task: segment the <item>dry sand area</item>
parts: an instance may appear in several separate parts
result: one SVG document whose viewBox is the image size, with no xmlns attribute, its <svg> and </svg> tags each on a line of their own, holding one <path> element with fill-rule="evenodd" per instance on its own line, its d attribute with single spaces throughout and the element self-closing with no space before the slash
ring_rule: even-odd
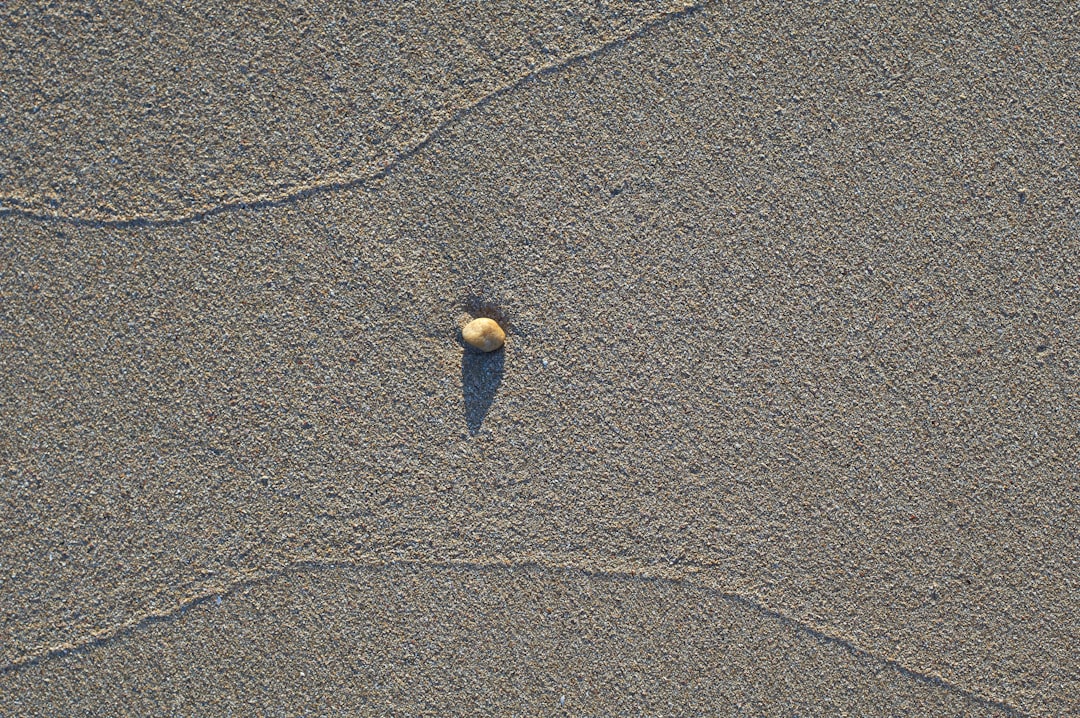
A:
<svg viewBox="0 0 1080 718">
<path fill-rule="evenodd" d="M 761 715 L 1080 716 L 1080 14 L 1073 3 L 769 4 L 540 0 L 534 3 L 241 5 L 1 4 L 0 15 L 0 715 Z M 507 345 L 493 354 L 466 353 L 458 329 L 470 312 L 499 316 Z"/>
</svg>

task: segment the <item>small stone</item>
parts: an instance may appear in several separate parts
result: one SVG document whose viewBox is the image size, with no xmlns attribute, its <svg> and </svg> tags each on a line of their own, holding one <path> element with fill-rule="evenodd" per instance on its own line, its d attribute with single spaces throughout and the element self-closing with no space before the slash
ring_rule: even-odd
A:
<svg viewBox="0 0 1080 718">
<path fill-rule="evenodd" d="M 486 352 L 494 351 L 503 345 L 505 338 L 505 333 L 498 323 L 488 318 L 481 317 L 473 320 L 463 327 L 462 334 L 464 341 L 474 348 Z"/>
</svg>

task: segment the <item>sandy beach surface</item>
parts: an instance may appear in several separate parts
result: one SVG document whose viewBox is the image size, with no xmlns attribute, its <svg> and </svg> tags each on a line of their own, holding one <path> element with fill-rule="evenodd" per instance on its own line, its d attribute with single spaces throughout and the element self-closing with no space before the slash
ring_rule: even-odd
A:
<svg viewBox="0 0 1080 718">
<path fill-rule="evenodd" d="M 765 715 L 1080 716 L 1080 14 L 1069 3 L 863 5 L 559 3 L 203 5 L 201 9 L 19 4 L 0 8 L 0 715 Z M 472 315 L 494 316 L 508 330 L 505 349 L 486 355 L 465 350 L 458 329 Z"/>
</svg>

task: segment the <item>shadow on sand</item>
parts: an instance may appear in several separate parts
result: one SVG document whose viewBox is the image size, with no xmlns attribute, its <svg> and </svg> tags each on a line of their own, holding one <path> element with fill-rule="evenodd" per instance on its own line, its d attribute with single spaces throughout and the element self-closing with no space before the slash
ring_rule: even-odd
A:
<svg viewBox="0 0 1080 718">
<path fill-rule="evenodd" d="M 476 435 L 480 430 L 503 377 L 505 361 L 505 350 L 501 348 L 489 353 L 483 353 L 465 345 L 461 373 L 465 419 L 470 435 Z"/>
</svg>

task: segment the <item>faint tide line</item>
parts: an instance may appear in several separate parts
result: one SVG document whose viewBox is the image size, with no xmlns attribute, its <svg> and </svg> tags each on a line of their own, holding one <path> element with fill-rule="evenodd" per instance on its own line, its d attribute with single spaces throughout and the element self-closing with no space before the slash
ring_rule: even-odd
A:
<svg viewBox="0 0 1080 718">
<path fill-rule="evenodd" d="M 54 221 L 83 226 L 118 228 L 175 226 L 204 219 L 228 211 L 274 207 L 290 204 L 319 193 L 350 189 L 382 178 L 403 161 L 414 156 L 471 113 L 489 104 L 496 99 L 534 80 L 603 54 L 664 25 L 703 9 L 713 0 L 705 1 L 645 17 L 636 30 L 571 54 L 532 70 L 488 92 L 472 103 L 454 110 L 431 130 L 420 134 L 402 144 L 405 148 L 382 165 L 356 175 L 342 174 L 324 174 L 316 182 L 278 194 L 254 193 L 245 198 L 209 205 L 175 214 L 135 214 L 119 219 L 111 219 L 88 212 L 68 215 L 61 212 L 38 211 L 14 206 L 4 206 L 4 202 L 18 204 L 26 202 L 17 198 L 0 196 L 0 217 L 16 216 L 39 221 Z"/>
<path fill-rule="evenodd" d="M 1011 716 L 1027 715 L 1006 701 L 950 681 L 938 674 L 909 667 L 896 659 L 878 655 L 860 646 L 852 639 L 830 632 L 807 621 L 771 607 L 759 598 L 724 587 L 717 580 L 700 580 L 715 573 L 720 567 L 702 562 L 661 562 L 642 564 L 613 557 L 583 561 L 578 557 L 555 555 L 550 562 L 533 557 L 491 556 L 434 560 L 411 557 L 388 558 L 375 555 L 364 555 L 352 558 L 303 557 L 276 568 L 247 572 L 234 580 L 223 583 L 208 583 L 198 592 L 178 600 L 172 607 L 144 612 L 116 625 L 94 631 L 83 638 L 33 650 L 0 667 L 0 676 L 67 655 L 84 652 L 135 632 L 153 623 L 175 619 L 193 608 L 219 598 L 233 595 L 246 588 L 265 584 L 294 573 L 340 569 L 362 569 L 381 570 L 401 567 L 434 568 L 459 568 L 475 570 L 497 570 L 532 569 L 569 575 L 573 573 L 616 580 L 677 585 L 710 592 L 728 602 L 770 618 L 791 629 L 840 648 L 855 656 L 876 662 L 918 682 L 945 690 L 979 705 L 1000 710 Z"/>
</svg>

